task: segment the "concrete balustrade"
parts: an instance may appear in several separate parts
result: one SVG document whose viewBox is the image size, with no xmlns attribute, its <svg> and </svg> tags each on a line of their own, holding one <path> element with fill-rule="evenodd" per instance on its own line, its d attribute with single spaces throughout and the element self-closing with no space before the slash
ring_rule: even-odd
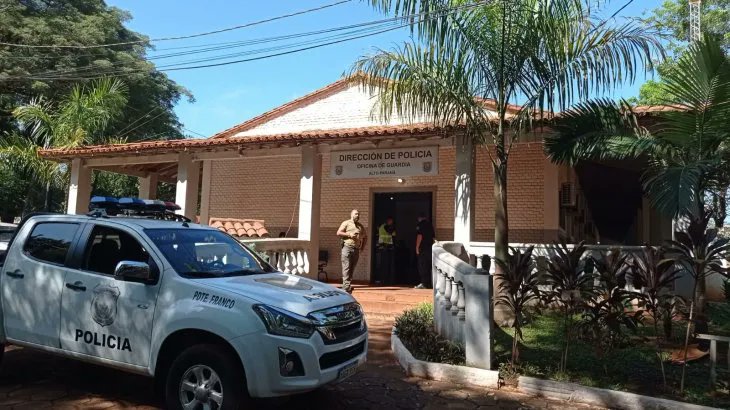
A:
<svg viewBox="0 0 730 410">
<path fill-rule="evenodd" d="M 464 345 L 467 365 L 484 369 L 491 369 L 493 362 L 493 322 L 491 302 L 492 298 L 492 278 L 485 270 L 475 268 L 464 260 L 464 246 L 454 242 L 436 243 L 433 248 L 432 270 L 434 287 L 434 317 L 435 329 L 439 334 L 447 339 Z"/>
<path fill-rule="evenodd" d="M 289 274 L 308 276 L 311 272 L 309 258 L 310 241 L 299 239 L 275 239 L 244 239 L 240 241 L 245 244 L 253 247 L 255 251 L 267 257 L 270 264 L 282 272 Z"/>
</svg>

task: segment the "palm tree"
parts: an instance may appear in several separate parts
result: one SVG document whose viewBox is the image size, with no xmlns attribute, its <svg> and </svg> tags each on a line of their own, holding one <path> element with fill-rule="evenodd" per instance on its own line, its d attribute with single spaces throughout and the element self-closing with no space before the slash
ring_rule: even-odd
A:
<svg viewBox="0 0 730 410">
<path fill-rule="evenodd" d="M 679 59 L 676 67 L 665 74 L 661 85 L 666 91 L 664 105 L 674 108 L 670 111 L 657 112 L 656 116 L 658 123 L 650 129 L 640 126 L 635 110 L 625 102 L 606 100 L 596 100 L 585 103 L 566 113 L 557 120 L 555 126 L 560 134 L 546 139 L 546 148 L 551 159 L 558 163 L 576 164 L 580 160 L 646 158 L 649 165 L 642 175 L 643 190 L 655 208 L 673 217 L 687 217 L 691 220 L 704 219 L 707 194 L 724 197 L 727 184 L 727 176 L 730 172 L 730 135 L 727 125 L 730 120 L 730 60 L 716 40 L 708 36 L 701 42 L 695 43 Z M 698 313 L 704 313 L 705 276 L 698 279 L 695 301 Z M 715 212 L 721 215 L 726 212 L 721 204 Z"/>
<path fill-rule="evenodd" d="M 610 91 L 628 79 L 632 80 L 641 68 L 651 68 L 653 52 L 662 50 L 659 43 L 643 29 L 631 23 L 615 25 L 592 18 L 591 0 L 498 0 L 474 2 L 451 0 L 369 0 L 377 8 L 402 18 L 415 35 L 414 39 L 390 51 L 381 50 L 356 62 L 350 71 L 352 75 L 379 95 L 379 114 L 385 121 L 394 113 L 414 121 L 424 116 L 439 125 L 462 124 L 467 137 L 476 143 L 493 145 L 493 149 L 488 151 L 494 177 L 496 259 L 506 260 L 509 241 L 507 198 L 508 160 L 513 143 L 535 129 L 544 113 L 563 109 L 592 94 Z M 509 322 L 506 312 L 497 313 Z"/>
<path fill-rule="evenodd" d="M 83 145 L 116 142 L 103 134 L 110 122 L 121 115 L 127 102 L 127 88 L 120 80 L 102 79 L 86 85 L 76 85 L 68 95 L 55 104 L 41 97 L 33 100 L 29 104 L 18 107 L 13 111 L 13 116 L 20 124 L 21 132 L 5 135 L 0 138 L 0 158 L 4 164 L 33 177 L 36 182 L 45 185 L 46 196 L 44 207 L 46 211 L 50 209 L 50 194 L 52 186 L 62 186 L 66 169 L 37 156 L 38 149 L 61 148 L 71 148 Z"/>
</svg>

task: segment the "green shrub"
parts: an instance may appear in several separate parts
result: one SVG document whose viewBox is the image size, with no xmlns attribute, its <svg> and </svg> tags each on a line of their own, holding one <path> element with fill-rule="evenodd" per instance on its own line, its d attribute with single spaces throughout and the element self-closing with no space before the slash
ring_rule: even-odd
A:
<svg viewBox="0 0 730 410">
<path fill-rule="evenodd" d="M 435 332 L 434 327 L 433 305 L 429 303 L 423 303 L 412 309 L 406 310 L 403 314 L 396 318 L 395 325 L 396 333 L 407 349 L 419 360 L 460 365 L 465 363 L 465 351 L 462 345 L 452 342 L 442 337 Z"/>
</svg>

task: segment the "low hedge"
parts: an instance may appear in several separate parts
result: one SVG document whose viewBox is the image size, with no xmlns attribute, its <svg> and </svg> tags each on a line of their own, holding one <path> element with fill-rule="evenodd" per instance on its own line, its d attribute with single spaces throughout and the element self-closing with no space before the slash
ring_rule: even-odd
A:
<svg viewBox="0 0 730 410">
<path fill-rule="evenodd" d="M 412 309 L 406 310 L 403 314 L 396 318 L 395 325 L 395 331 L 401 341 L 416 359 L 425 361 L 461 365 L 465 364 L 465 353 L 464 346 L 450 341 L 437 334 L 434 329 L 433 305 L 429 303 L 423 303 Z"/>
</svg>

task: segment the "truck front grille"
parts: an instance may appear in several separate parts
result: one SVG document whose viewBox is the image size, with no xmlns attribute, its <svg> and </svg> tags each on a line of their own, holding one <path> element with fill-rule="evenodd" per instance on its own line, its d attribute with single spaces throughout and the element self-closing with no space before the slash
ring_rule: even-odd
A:
<svg viewBox="0 0 730 410">
<path fill-rule="evenodd" d="M 315 322 L 317 330 L 325 345 L 339 344 L 356 338 L 365 333 L 367 330 L 363 313 L 359 304 L 355 303 L 338 306 L 319 311 L 313 312 L 308 316 Z"/>
<path fill-rule="evenodd" d="M 319 358 L 320 369 L 325 370 L 346 362 L 356 357 L 364 352 L 365 341 L 341 350 L 324 354 Z"/>
</svg>

